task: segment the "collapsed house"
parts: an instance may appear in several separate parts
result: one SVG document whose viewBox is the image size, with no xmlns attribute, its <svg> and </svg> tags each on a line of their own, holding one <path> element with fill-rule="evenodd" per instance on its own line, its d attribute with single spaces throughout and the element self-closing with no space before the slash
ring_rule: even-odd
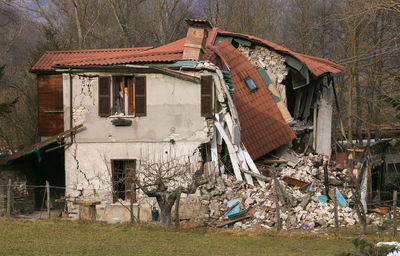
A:
<svg viewBox="0 0 400 256">
<path fill-rule="evenodd" d="M 186 38 L 155 48 L 151 47 L 68 51 L 47 51 L 32 68 L 30 72 L 37 73 L 39 121 L 39 133 L 43 141 L 58 142 L 65 152 L 65 191 L 69 212 L 77 212 L 78 202 L 92 202 L 97 205 L 98 220 L 125 220 L 130 217 L 124 205 L 132 195 L 129 189 L 141 167 L 141 163 L 161 161 L 167 157 L 177 158 L 197 154 L 198 169 L 204 173 L 211 171 L 225 178 L 232 177 L 239 182 L 243 181 L 251 186 L 266 186 L 254 161 L 279 147 L 289 144 L 299 152 L 310 146 L 318 153 L 328 155 L 331 144 L 332 101 L 334 92 L 332 75 L 343 71 L 344 67 L 327 60 L 297 53 L 265 40 L 248 35 L 223 31 L 202 20 L 187 20 L 189 26 Z M 146 197 L 138 195 L 137 200 L 142 204 L 141 219 L 149 219 L 152 204 Z M 14 157 L 8 157 L 0 163 L 4 165 Z M 71 136 L 65 139 L 66 130 Z M 187 210 L 193 215 L 196 211 Z"/>
</svg>

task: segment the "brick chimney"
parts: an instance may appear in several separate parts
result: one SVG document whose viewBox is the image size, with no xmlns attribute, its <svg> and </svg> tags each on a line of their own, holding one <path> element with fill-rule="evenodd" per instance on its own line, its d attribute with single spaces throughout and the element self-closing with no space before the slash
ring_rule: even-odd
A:
<svg viewBox="0 0 400 256">
<path fill-rule="evenodd" d="M 204 51 L 205 41 L 206 43 L 208 29 L 212 29 L 212 25 L 206 20 L 192 19 L 186 19 L 185 21 L 189 24 L 188 33 L 187 31 L 186 41 L 184 45 L 183 59 L 190 60 L 197 60 L 201 59 Z"/>
</svg>

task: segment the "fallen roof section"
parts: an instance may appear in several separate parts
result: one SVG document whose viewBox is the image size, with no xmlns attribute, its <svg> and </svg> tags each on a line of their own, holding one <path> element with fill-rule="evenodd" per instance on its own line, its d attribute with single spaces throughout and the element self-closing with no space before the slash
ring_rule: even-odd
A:
<svg viewBox="0 0 400 256">
<path fill-rule="evenodd" d="M 326 73 L 331 73 L 336 74 L 341 72 L 345 70 L 345 67 L 328 60 L 303 54 L 297 53 L 288 49 L 284 47 L 263 39 L 253 36 L 245 34 L 237 33 L 221 30 L 217 28 L 213 28 L 209 33 L 207 40 L 207 46 L 211 46 L 219 42 L 216 39 L 218 35 L 232 36 L 246 39 L 257 42 L 274 50 L 278 52 L 293 56 L 306 65 L 311 72 L 316 76 L 322 75 Z"/>
<path fill-rule="evenodd" d="M 235 92 L 233 95 L 233 100 L 236 107 L 241 125 L 241 138 L 249 153 L 252 158 L 256 159 L 277 148 L 291 141 L 295 136 L 292 130 L 283 118 L 279 110 L 256 68 L 249 60 L 227 41 L 223 41 L 212 47 L 213 51 L 224 60 L 229 67 L 232 80 L 235 86 Z M 251 78 L 257 87 L 257 89 L 250 91 L 245 81 L 247 78 Z"/>
</svg>

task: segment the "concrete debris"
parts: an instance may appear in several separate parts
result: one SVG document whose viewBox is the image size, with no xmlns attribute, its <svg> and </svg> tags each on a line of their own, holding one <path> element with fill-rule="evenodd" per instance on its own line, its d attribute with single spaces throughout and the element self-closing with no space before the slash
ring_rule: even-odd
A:
<svg viewBox="0 0 400 256">
<path fill-rule="evenodd" d="M 280 192 L 286 195 L 277 195 L 281 198 L 288 197 L 280 202 L 280 214 L 283 229 L 298 229 L 300 228 L 311 229 L 318 227 L 334 227 L 334 201 L 329 199 L 327 203 L 322 202 L 317 200 L 317 197 L 323 195 L 325 190 L 324 183 L 324 172 L 322 163 L 327 160 L 321 156 L 311 154 L 303 157 L 295 169 L 285 165 L 281 168 L 276 173 L 281 188 Z M 276 207 L 274 197 L 274 187 L 276 182 L 272 178 L 272 185 L 267 187 L 255 186 L 251 186 L 242 181 L 232 181 L 232 175 L 226 179 L 217 176 L 212 188 L 210 191 L 210 187 L 200 187 L 202 195 L 211 194 L 209 206 L 209 218 L 211 223 L 218 227 L 228 227 L 223 217 L 223 213 L 227 211 L 227 201 L 237 198 L 241 200 L 239 206 L 241 211 L 249 209 L 255 209 L 254 214 L 250 217 L 232 222 L 234 228 L 242 229 L 263 228 L 267 229 L 276 228 Z M 346 207 L 342 207 L 340 203 L 338 208 L 339 226 L 352 226 L 359 222 L 354 207 L 352 187 L 346 178 L 348 171 L 341 172 L 329 171 L 329 179 L 333 196 L 338 190 L 347 202 Z M 291 177 L 312 184 L 305 189 L 286 183 L 283 177 Z M 383 217 L 375 213 L 369 213 L 367 216 L 372 225 L 379 226 L 383 224 Z M 219 193 L 212 193 L 215 189 Z"/>
</svg>

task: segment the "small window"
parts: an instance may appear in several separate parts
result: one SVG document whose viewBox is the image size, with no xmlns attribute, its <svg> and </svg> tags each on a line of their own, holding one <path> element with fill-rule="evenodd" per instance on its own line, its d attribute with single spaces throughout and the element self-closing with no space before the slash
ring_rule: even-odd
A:
<svg viewBox="0 0 400 256">
<path fill-rule="evenodd" d="M 136 177 L 136 160 L 112 160 L 112 168 L 113 198 L 113 203 L 119 200 L 130 200 L 131 194 L 133 201 L 136 201 L 136 187 L 134 181 L 135 176 Z M 131 192 L 131 184 L 133 184 L 133 195 Z"/>
<path fill-rule="evenodd" d="M 248 77 L 245 81 L 247 85 L 251 92 L 252 91 L 254 90 L 257 89 L 257 87 L 253 79 L 249 77 L 249 79 Z"/>
</svg>

